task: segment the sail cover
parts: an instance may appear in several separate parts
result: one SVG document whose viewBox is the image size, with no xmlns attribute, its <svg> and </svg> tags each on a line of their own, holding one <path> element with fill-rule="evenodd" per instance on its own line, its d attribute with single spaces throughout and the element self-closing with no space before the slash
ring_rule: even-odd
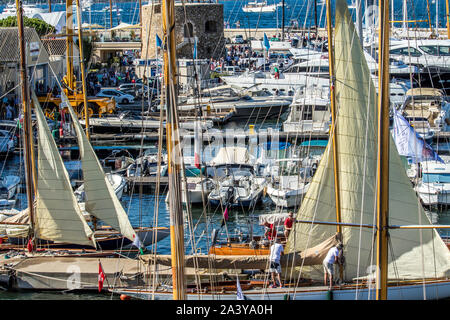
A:
<svg viewBox="0 0 450 320">
<path fill-rule="evenodd" d="M 38 102 L 37 98 L 33 92 L 32 96 L 35 108 L 34 107 L 38 126 L 38 148 L 37 171 L 37 185 L 35 219 L 35 232 L 37 238 L 63 243 L 69 243 L 95 246 L 93 234 L 80 210 L 76 198 L 73 193 L 68 174 L 57 148 L 56 144 L 51 134 L 44 116 Z"/>
<path fill-rule="evenodd" d="M 345 0 L 336 0 L 335 52 L 336 62 L 336 83 L 337 127 L 335 131 L 338 147 L 339 181 L 342 222 L 349 223 L 375 225 L 376 207 L 377 137 L 377 94 Z M 421 230 L 415 229 L 390 230 L 389 275 L 389 279 L 416 279 L 442 277 L 449 273 L 450 252 L 434 229 Z M 430 225 L 407 176 L 394 143 L 390 136 L 389 183 L 389 225 Z M 297 219 L 312 221 L 336 221 L 332 143 L 329 143 L 297 215 Z M 376 246 L 374 229 L 354 227 L 342 227 L 342 232 L 346 261 L 344 276 L 345 281 L 372 274 L 374 270 Z M 294 230 L 289 236 L 286 252 L 303 251 L 319 244 L 336 232 L 336 226 L 297 223 Z M 301 276 L 319 279 L 323 277 L 322 267 L 306 267 L 301 269 Z"/>
<path fill-rule="evenodd" d="M 104 172 L 100 163 L 78 120 L 77 116 L 68 101 L 66 96 L 62 93 L 62 98 L 63 102 L 68 109 L 72 118 L 78 141 L 82 166 L 84 180 L 85 200 L 86 198 L 85 207 L 86 211 L 90 214 L 101 220 L 120 232 L 125 237 L 134 242 L 138 241 L 137 236 L 131 225 L 127 215 L 118 199 L 112 186 Z"/>
</svg>

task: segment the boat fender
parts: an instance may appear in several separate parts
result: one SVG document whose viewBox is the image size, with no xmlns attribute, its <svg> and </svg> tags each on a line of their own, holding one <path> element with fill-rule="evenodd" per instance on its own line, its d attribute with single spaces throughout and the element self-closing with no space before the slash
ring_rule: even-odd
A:
<svg viewBox="0 0 450 320">
<path fill-rule="evenodd" d="M 13 289 L 17 287 L 17 280 L 16 271 L 12 269 L 10 269 L 8 273 L 9 274 L 8 283 L 8 289 Z"/>
<path fill-rule="evenodd" d="M 214 245 L 216 243 L 218 234 L 218 230 L 217 229 L 213 229 L 211 237 L 212 241 L 212 245 Z"/>
<path fill-rule="evenodd" d="M 120 300 L 129 300 L 132 298 L 130 296 L 123 294 L 120 295 Z"/>
</svg>

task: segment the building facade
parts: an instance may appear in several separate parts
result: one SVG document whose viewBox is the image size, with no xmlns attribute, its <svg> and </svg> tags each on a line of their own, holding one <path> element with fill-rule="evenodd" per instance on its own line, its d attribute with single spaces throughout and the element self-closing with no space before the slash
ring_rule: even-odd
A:
<svg viewBox="0 0 450 320">
<path fill-rule="evenodd" d="M 175 2 L 175 30 L 177 58 L 195 59 L 204 59 L 217 58 L 224 55 L 225 45 L 223 19 L 223 4 L 216 3 L 194 2 L 185 3 Z M 156 36 L 163 40 L 161 3 L 150 3 L 142 7 L 142 13 L 143 27 L 141 40 L 142 42 L 142 48 L 141 57 L 144 59 L 152 59 L 156 58 L 158 53 Z"/>
</svg>

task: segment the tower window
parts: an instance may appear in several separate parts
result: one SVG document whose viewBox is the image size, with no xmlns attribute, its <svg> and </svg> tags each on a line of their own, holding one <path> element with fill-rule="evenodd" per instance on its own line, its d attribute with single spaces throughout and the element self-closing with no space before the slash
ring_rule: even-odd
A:
<svg viewBox="0 0 450 320">
<path fill-rule="evenodd" d="M 208 33 L 216 33 L 217 31 L 217 25 L 215 21 L 207 21 L 205 24 L 205 32 Z"/>
</svg>

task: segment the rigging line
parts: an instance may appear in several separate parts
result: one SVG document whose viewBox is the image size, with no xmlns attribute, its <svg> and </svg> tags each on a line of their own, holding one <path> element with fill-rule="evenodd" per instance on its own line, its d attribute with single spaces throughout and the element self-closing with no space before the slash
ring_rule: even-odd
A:
<svg viewBox="0 0 450 320">
<path fill-rule="evenodd" d="M 367 102 L 367 110 L 366 123 L 365 144 L 364 149 L 363 182 L 363 187 L 361 197 L 362 200 L 360 218 L 360 226 L 361 224 L 359 235 L 358 249 L 357 268 L 357 278 L 355 295 L 355 299 L 358 300 L 358 291 L 359 287 L 358 284 L 359 280 L 360 264 L 361 253 L 362 239 L 362 227 L 364 207 L 365 182 L 366 176 L 367 163 L 367 159 L 368 127 L 369 114 L 370 104 L 370 99 L 371 91 L 373 87 L 369 85 L 369 90 Z"/>
</svg>

